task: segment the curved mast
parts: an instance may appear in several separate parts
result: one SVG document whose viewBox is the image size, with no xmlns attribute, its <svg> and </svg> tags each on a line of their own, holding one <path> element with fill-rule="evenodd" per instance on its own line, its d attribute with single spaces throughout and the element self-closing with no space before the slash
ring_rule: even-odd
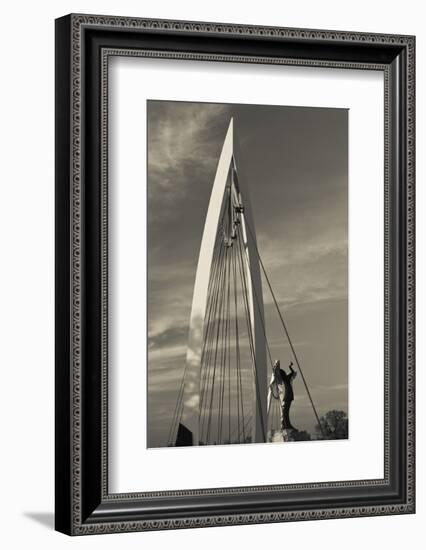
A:
<svg viewBox="0 0 426 550">
<path fill-rule="evenodd" d="M 201 360 L 210 274 L 216 236 L 230 173 L 233 180 L 233 192 L 238 195 L 237 202 L 244 208 L 244 213 L 241 217 L 249 298 L 250 315 L 254 344 L 254 363 L 256 367 L 256 376 L 253 376 L 253 413 L 252 442 L 266 442 L 267 396 L 267 371 L 262 283 L 258 256 L 254 221 L 246 182 L 242 169 L 239 147 L 234 131 L 233 118 L 231 118 L 219 160 L 209 203 L 202 237 L 195 281 L 190 319 L 184 383 L 182 422 L 192 433 L 192 445 L 199 445 L 200 394 Z"/>
</svg>

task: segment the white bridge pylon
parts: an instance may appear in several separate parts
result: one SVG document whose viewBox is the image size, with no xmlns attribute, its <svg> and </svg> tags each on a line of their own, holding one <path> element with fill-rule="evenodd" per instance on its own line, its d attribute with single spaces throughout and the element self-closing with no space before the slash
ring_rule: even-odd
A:
<svg viewBox="0 0 426 550">
<path fill-rule="evenodd" d="M 233 117 L 231 118 L 220 156 L 212 189 L 203 232 L 195 280 L 190 320 L 184 384 L 182 422 L 192 433 L 193 445 L 199 445 L 201 360 L 210 274 L 216 238 L 223 204 L 226 196 L 228 177 L 231 169 L 236 171 L 238 178 L 233 192 L 237 194 L 238 203 L 243 207 L 244 213 L 241 217 L 241 224 L 243 243 L 246 254 L 245 263 L 248 285 L 248 297 L 255 355 L 254 360 L 257 376 L 253 376 L 252 427 L 252 442 L 265 442 L 267 429 L 267 402 L 268 388 L 263 296 L 261 275 L 257 248 L 255 226 L 240 152 L 234 129 Z"/>
</svg>

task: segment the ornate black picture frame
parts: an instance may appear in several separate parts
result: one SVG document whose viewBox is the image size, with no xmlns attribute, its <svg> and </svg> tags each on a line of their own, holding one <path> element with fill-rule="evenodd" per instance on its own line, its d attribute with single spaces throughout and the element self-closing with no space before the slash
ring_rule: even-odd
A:
<svg viewBox="0 0 426 550">
<path fill-rule="evenodd" d="M 145 19 L 73 14 L 56 20 L 56 434 L 56 530 L 74 535 L 319 519 L 415 513 L 414 399 L 414 270 L 415 38 L 407 36 Z M 146 493 L 112 494 L 108 493 L 107 444 L 107 402 L 108 396 L 107 357 L 107 227 L 107 133 L 108 111 L 107 84 L 108 58 L 115 55 L 161 58 L 258 63 L 378 70 L 384 72 L 385 166 L 384 198 L 385 214 L 385 290 L 384 479 L 322 483 L 239 487 Z"/>
</svg>

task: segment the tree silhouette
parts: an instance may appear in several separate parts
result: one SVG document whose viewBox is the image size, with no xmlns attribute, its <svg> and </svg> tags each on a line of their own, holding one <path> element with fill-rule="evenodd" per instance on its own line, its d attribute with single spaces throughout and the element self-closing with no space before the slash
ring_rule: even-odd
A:
<svg viewBox="0 0 426 550">
<path fill-rule="evenodd" d="M 344 411 L 338 410 L 330 410 L 325 415 L 320 418 L 320 422 L 322 427 L 322 431 L 325 439 L 348 439 L 348 420 L 347 415 Z M 316 426 L 316 431 L 321 435 L 321 429 L 319 425 Z"/>
</svg>

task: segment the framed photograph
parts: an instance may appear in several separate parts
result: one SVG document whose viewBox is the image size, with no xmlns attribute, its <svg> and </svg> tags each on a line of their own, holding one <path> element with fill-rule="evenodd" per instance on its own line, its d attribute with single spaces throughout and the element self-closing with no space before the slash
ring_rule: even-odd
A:
<svg viewBox="0 0 426 550">
<path fill-rule="evenodd" d="M 390 35 L 72 14 L 56 20 L 56 530 L 73 535 L 415 513 L 414 389 L 414 267 L 415 37 Z"/>
</svg>

